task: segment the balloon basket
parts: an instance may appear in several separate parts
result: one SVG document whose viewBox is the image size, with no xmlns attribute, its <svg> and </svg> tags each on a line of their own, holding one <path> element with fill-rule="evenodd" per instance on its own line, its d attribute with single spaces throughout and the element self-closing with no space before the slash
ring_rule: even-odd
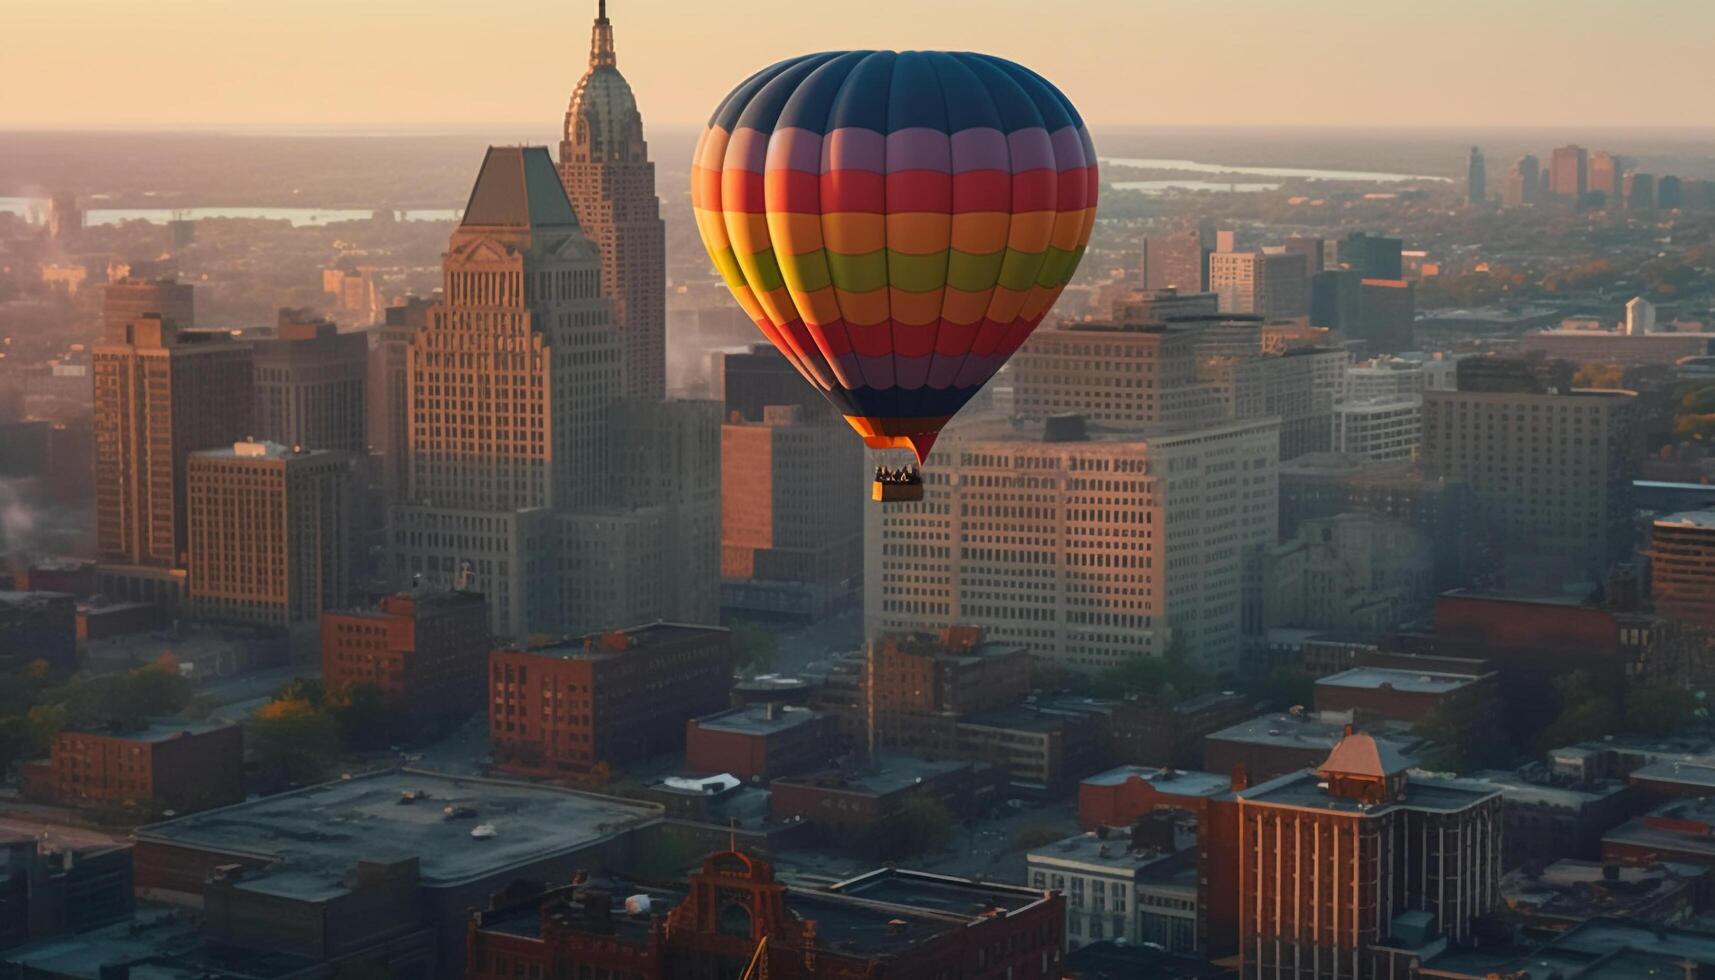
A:
<svg viewBox="0 0 1715 980">
<path fill-rule="evenodd" d="M 872 484 L 872 501 L 884 503 L 921 501 L 924 496 L 923 481 L 915 467 L 898 469 L 878 468 Z"/>
</svg>

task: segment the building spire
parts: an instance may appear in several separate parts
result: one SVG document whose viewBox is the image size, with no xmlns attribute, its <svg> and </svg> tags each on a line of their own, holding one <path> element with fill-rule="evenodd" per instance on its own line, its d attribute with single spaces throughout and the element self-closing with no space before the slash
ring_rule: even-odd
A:
<svg viewBox="0 0 1715 980">
<path fill-rule="evenodd" d="M 590 67 L 611 66 L 617 64 L 611 24 L 607 16 L 607 0 L 598 0 L 598 16 L 593 26 L 590 60 Z"/>
</svg>

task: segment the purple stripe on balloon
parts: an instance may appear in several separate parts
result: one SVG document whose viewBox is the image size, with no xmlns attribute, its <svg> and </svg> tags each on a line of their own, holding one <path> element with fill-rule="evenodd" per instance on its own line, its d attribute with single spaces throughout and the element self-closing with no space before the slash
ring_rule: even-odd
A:
<svg viewBox="0 0 1715 980">
<path fill-rule="evenodd" d="M 814 174 L 819 173 L 823 140 L 821 134 L 799 127 L 787 127 L 774 131 L 768 142 L 766 162 L 766 171 L 791 170 Z"/>
<path fill-rule="evenodd" d="M 820 172 L 825 173 L 834 170 L 860 170 L 883 174 L 886 157 L 886 143 L 884 135 L 873 130 L 859 127 L 841 127 L 830 132 L 824 139 L 820 164 Z"/>
<path fill-rule="evenodd" d="M 758 173 L 764 172 L 768 141 L 768 134 L 753 128 L 745 127 L 737 130 L 733 133 L 728 144 L 724 160 L 724 169 Z"/>
<path fill-rule="evenodd" d="M 860 354 L 856 356 L 859 362 L 862 374 L 868 387 L 879 390 L 886 390 L 894 387 L 894 355 L 865 356 Z"/>
<path fill-rule="evenodd" d="M 1055 169 L 1054 149 L 1047 132 L 1042 127 L 1032 127 L 1011 132 L 1007 137 L 1011 163 L 1010 171 L 1015 174 L 1034 169 Z"/>
<path fill-rule="evenodd" d="M 929 374 L 930 364 L 934 354 L 917 356 L 905 356 L 895 355 L 893 359 L 896 374 L 895 381 L 899 388 L 909 390 L 922 388 Z"/>
<path fill-rule="evenodd" d="M 830 362 L 830 366 L 838 379 L 841 387 L 849 390 L 863 387 L 866 383 L 858 357 L 855 353 L 849 352 L 835 356 Z"/>
<path fill-rule="evenodd" d="M 892 132 L 886 136 L 886 172 L 891 173 L 912 170 L 922 170 L 946 173 L 951 171 L 951 154 L 948 135 L 943 131 L 920 127 L 913 127 Z"/>
<path fill-rule="evenodd" d="M 1085 157 L 1082 138 L 1076 128 L 1068 126 L 1055 131 L 1050 137 L 1057 166 L 1060 171 L 1079 168 L 1090 162 Z"/>
<path fill-rule="evenodd" d="M 1079 126 L 1078 131 L 1087 164 L 1094 165 L 1097 161 L 1097 157 L 1092 138 L 1087 129 Z"/>
<path fill-rule="evenodd" d="M 1005 134 L 993 128 L 972 128 L 953 133 L 950 138 L 953 172 L 960 173 L 981 170 L 1011 171 L 1010 154 Z"/>
<path fill-rule="evenodd" d="M 999 369 L 1004 364 L 1006 357 L 999 355 L 978 355 L 973 353 L 967 356 L 958 373 L 955 383 L 957 387 L 967 387 L 985 384 Z"/>
<path fill-rule="evenodd" d="M 926 380 L 927 385 L 933 389 L 945 389 L 953 384 L 966 358 L 964 355 L 954 356 L 935 354 L 933 358 Z"/>
</svg>

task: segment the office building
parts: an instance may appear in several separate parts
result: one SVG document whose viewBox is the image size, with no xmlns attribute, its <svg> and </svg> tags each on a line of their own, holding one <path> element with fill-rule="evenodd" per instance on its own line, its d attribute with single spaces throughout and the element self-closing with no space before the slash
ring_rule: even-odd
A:
<svg viewBox="0 0 1715 980">
<path fill-rule="evenodd" d="M 972 420 L 943 433 L 939 466 L 925 473 L 926 497 L 922 507 L 866 509 L 866 634 L 933 631 L 951 622 L 982 626 L 992 641 L 1026 646 L 1035 654 L 1074 670 L 1100 672 L 1135 656 L 1162 656 L 1175 644 L 1193 661 L 1218 671 L 1235 667 L 1246 636 L 1260 635 L 1260 557 L 1275 538 L 1279 423 L 1273 419 L 1233 421 L 1158 433 L 1094 427 L 1077 416 L 1056 416 L 1042 422 Z"/>
<path fill-rule="evenodd" d="M 1349 356 L 1345 350 L 1325 348 L 1292 348 L 1281 353 L 1254 357 L 1215 357 L 1202 360 L 1197 365 L 1199 379 L 1212 387 L 1220 400 L 1224 417 L 1240 420 L 1278 419 L 1280 430 L 1279 457 L 1285 461 L 1309 453 L 1326 451 L 1330 445 L 1333 403 L 1342 384 Z"/>
<path fill-rule="evenodd" d="M 936 800 L 957 818 L 969 818 L 999 803 L 1006 774 L 998 768 L 961 760 L 928 760 L 901 754 L 884 753 L 869 757 L 866 763 L 774 779 L 770 785 L 769 816 L 775 822 L 805 821 L 812 824 L 815 843 L 825 846 L 859 846 L 889 832 L 903 805 L 915 799 Z"/>
<path fill-rule="evenodd" d="M 658 623 L 525 648 L 496 649 L 489 660 L 489 735 L 496 767 L 505 773 L 599 783 L 616 766 L 684 746 L 685 720 L 725 709 L 732 683 L 733 652 L 726 629 Z"/>
<path fill-rule="evenodd" d="M 1107 738 L 1113 757 L 1148 766 L 1194 768 L 1202 764 L 1203 740 L 1207 735 L 1254 716 L 1257 712 L 1249 698 L 1236 692 L 1226 691 L 1175 700 L 1171 691 L 1168 697 L 1133 696 L 1109 706 Z"/>
<path fill-rule="evenodd" d="M 1473 146 L 1470 151 L 1467 170 L 1467 203 L 1475 208 L 1487 204 L 1487 190 L 1485 158 L 1481 148 Z"/>
<path fill-rule="evenodd" d="M 182 568 L 188 541 L 185 465 L 192 452 L 232 444 L 250 435 L 254 402 L 250 348 L 234 342 L 227 331 L 195 332 L 181 329 L 160 316 L 147 315 L 125 322 L 124 333 L 96 346 L 93 357 L 97 555 L 112 565 Z"/>
<path fill-rule="evenodd" d="M 648 980 L 701 976 L 822 978 L 943 975 L 971 980 L 1053 980 L 1061 975 L 1065 898 L 1028 887 L 888 868 L 815 889 L 778 881 L 770 862 L 739 849 L 710 854 L 681 887 L 646 887 L 632 881 L 589 878 L 522 899 L 507 896 L 473 917 L 469 980 L 511 980 L 514 966 L 526 976 L 572 976 L 577 973 Z"/>
<path fill-rule="evenodd" d="M 1403 279 L 1402 244 L 1400 239 L 1362 232 L 1350 233 L 1339 245 L 1340 262 L 1364 279 L 1399 280 Z"/>
<path fill-rule="evenodd" d="M 791 405 L 799 407 L 803 419 L 845 426 L 843 420 L 816 388 L 809 384 L 778 349 L 769 344 L 756 344 L 740 349 L 715 352 L 710 366 L 714 389 L 712 397 L 723 404 L 722 418 L 727 421 L 761 422 L 765 407 Z"/>
<path fill-rule="evenodd" d="M 326 611 L 321 620 L 321 680 L 327 691 L 341 692 L 362 684 L 374 685 L 392 704 L 405 710 L 413 719 L 431 727 L 467 717 L 484 708 L 491 645 L 486 606 L 481 594 L 425 588 L 382 597 L 373 609 Z"/>
<path fill-rule="evenodd" d="M 1589 157 L 1586 149 L 1575 144 L 1553 149 L 1548 174 L 1548 193 L 1576 201 L 1588 190 L 1589 166 Z"/>
<path fill-rule="evenodd" d="M 226 722 L 189 723 L 175 720 L 155 722 L 136 730 L 121 732 L 65 730 L 52 736 L 49 759 L 28 763 L 21 779 L 26 795 L 67 806 L 86 807 L 109 804 L 188 813 L 238 802 L 244 798 L 242 727 Z"/>
<path fill-rule="evenodd" d="M 1209 236 L 1203 228 L 1195 227 L 1169 233 L 1147 236 L 1144 242 L 1145 288 L 1149 290 L 1175 289 L 1182 293 L 1195 293 L 1209 289 L 1208 264 L 1210 252 Z"/>
<path fill-rule="evenodd" d="M 1425 391 L 1421 462 L 1428 476 L 1454 478 L 1470 484 L 1478 532 L 1494 551 L 1509 585 L 1517 587 L 1603 581 L 1611 563 L 1623 556 L 1629 545 L 1629 487 L 1633 450 L 1633 393 L 1624 391 L 1574 391 L 1552 394 L 1523 376 L 1513 390 L 1472 390 L 1480 386 L 1503 387 L 1498 378 L 1493 386 L 1481 376 L 1506 365 L 1484 365 L 1470 358 L 1460 364 L 1460 391 Z"/>
<path fill-rule="evenodd" d="M 1425 388 L 1440 386 L 1432 383 L 1430 372 L 1422 361 L 1409 361 L 1396 358 L 1377 358 L 1353 363 L 1347 367 L 1341 398 L 1346 401 L 1362 401 L 1420 394 Z"/>
<path fill-rule="evenodd" d="M 593 26 L 588 69 L 575 87 L 565 116 L 558 171 L 585 237 L 597 246 L 601 255 L 601 294 L 609 300 L 613 321 L 620 336 L 623 396 L 656 400 L 665 394 L 665 233 L 642 121 L 631 87 L 617 68 L 613 32 L 604 4 Z"/>
<path fill-rule="evenodd" d="M 126 343 L 128 324 L 153 315 L 165 323 L 183 330 L 195 327 L 193 285 L 169 279 L 146 280 L 127 277 L 104 286 L 102 310 L 104 342 Z"/>
<path fill-rule="evenodd" d="M 76 943 L 90 930 L 128 918 L 135 906 L 130 846 L 117 843 L 68 844 L 25 837 L 0 838 L 0 951 L 51 937 L 62 937 L 62 942 Z M 0 963 L 0 969 L 17 969 L 14 961 Z"/>
<path fill-rule="evenodd" d="M 1476 918 L 1500 906 L 1502 815 L 1499 791 L 1407 775 L 1408 764 L 1386 744 L 1364 734 L 1346 734 L 1316 771 L 1295 773 L 1239 791 L 1239 899 L 1241 976 L 1260 979 L 1284 974 L 1315 978 L 1386 976 L 1445 942 L 1469 942 Z"/>
<path fill-rule="evenodd" d="M 1416 459 L 1421 440 L 1423 419 L 1423 396 L 1414 394 L 1389 396 L 1338 402 L 1332 406 L 1331 452 L 1360 456 L 1377 461 L 1408 461 Z"/>
<path fill-rule="evenodd" d="M 1677 176 L 1671 175 L 1663 175 L 1657 182 L 1657 203 L 1660 208 L 1665 210 L 1678 209 L 1683 205 L 1683 187 L 1681 179 Z"/>
<path fill-rule="evenodd" d="M 1649 173 L 1626 173 L 1623 182 L 1623 187 L 1627 207 L 1637 210 L 1654 210 L 1657 202 L 1655 177 Z"/>
<path fill-rule="evenodd" d="M 1198 380 L 1197 349 L 1201 336 L 1219 328 L 1170 326 L 1127 319 L 1122 322 L 1068 321 L 1036 331 L 1012 360 L 1014 415 L 1040 420 L 1056 414 L 1077 413 L 1095 423 L 1128 426 L 1178 426 L 1220 418 L 1223 412 L 1216 390 Z"/>
<path fill-rule="evenodd" d="M 1316 680 L 1314 707 L 1319 712 L 1353 712 L 1361 719 L 1383 719 L 1417 724 L 1435 712 L 1451 713 L 1447 716 L 1470 719 L 1473 738 L 1479 738 L 1495 724 L 1499 707 L 1498 673 L 1464 674 L 1373 667 L 1356 667 Z"/>
<path fill-rule="evenodd" d="M 286 627 L 315 626 L 323 609 L 345 605 L 351 588 L 354 497 L 352 462 L 346 454 L 287 448 L 276 443 L 244 441 L 227 448 L 193 452 L 186 463 L 189 530 L 190 591 L 197 613 L 211 619 Z"/>
<path fill-rule="evenodd" d="M 364 332 L 339 333 L 332 322 L 314 318 L 305 310 L 282 309 L 273 336 L 244 336 L 252 350 L 255 389 L 254 438 L 288 446 L 361 454 L 367 445 L 365 385 L 367 342 Z"/>
<path fill-rule="evenodd" d="M 1312 277 L 1310 295 L 1309 322 L 1314 326 L 1343 331 L 1352 327 L 1358 322 L 1362 274 L 1350 269 L 1328 269 Z"/>
<path fill-rule="evenodd" d="M 1285 626 L 1322 630 L 1385 631 L 1425 614 L 1431 609 L 1436 577 L 1433 544 L 1421 531 L 1405 523 L 1371 514 L 1348 513 L 1300 522 L 1296 534 L 1270 550 L 1265 575 L 1265 621 L 1270 627 Z"/>
<path fill-rule="evenodd" d="M 1527 206 L 1538 202 L 1540 193 L 1540 164 L 1535 156 L 1527 154 L 1514 163 L 1508 172 L 1503 192 L 1503 205 L 1508 208 Z"/>
<path fill-rule="evenodd" d="M 824 418 L 808 419 L 799 405 L 766 406 L 759 421 L 730 420 L 721 427 L 721 534 L 721 607 L 816 620 L 854 603 L 861 588 L 865 456 L 847 427 L 834 425 Z"/>
<path fill-rule="evenodd" d="M 433 302 L 419 297 L 407 297 L 403 304 L 391 306 L 385 310 L 383 322 L 367 331 L 369 344 L 365 377 L 365 448 L 378 460 L 383 501 L 391 502 L 400 500 L 408 484 L 410 432 L 409 420 L 410 404 L 409 356 L 414 334 L 427 325 Z"/>
<path fill-rule="evenodd" d="M 1201 949 L 1198 933 L 1198 880 L 1194 834 L 1175 828 L 1170 817 L 1127 830 L 1099 829 L 1032 850 L 1026 856 L 1026 873 L 1033 888 L 1066 896 L 1066 934 L 1069 949 L 1105 941 L 1147 944 L 1172 953 L 1191 954 Z"/>
<path fill-rule="evenodd" d="M 1675 514 L 1654 520 L 1647 554 L 1650 560 L 1651 592 L 1657 614 L 1700 626 L 1715 628 L 1715 510 Z"/>
<path fill-rule="evenodd" d="M 1241 768 L 1252 784 L 1317 767 L 1344 738 L 1354 722 L 1350 712 L 1324 714 L 1299 708 L 1293 710 L 1255 717 L 1213 733 L 1204 740 L 1203 772 L 1229 774 Z M 1369 725 L 1371 736 L 1391 754 L 1408 761 L 1414 760 L 1423 748 L 1422 740 L 1410 735 L 1405 725 Z"/>
<path fill-rule="evenodd" d="M 1358 283 L 1356 321 L 1345 323 L 1339 329 L 1352 339 L 1363 341 L 1367 353 L 1396 353 L 1414 349 L 1415 284 L 1399 278 L 1386 279 L 1364 277 Z"/>
<path fill-rule="evenodd" d="M 1471 489 L 1466 480 L 1426 476 L 1406 462 L 1379 463 L 1358 457 L 1335 454 L 1310 454 L 1282 465 L 1280 472 L 1280 533 L 1283 539 L 1296 537 L 1300 523 L 1308 519 L 1331 518 L 1346 512 L 1374 514 L 1412 525 L 1434 544 L 1436 555 L 1436 585 L 1439 590 L 1463 585 L 1472 548 Z"/>
<path fill-rule="evenodd" d="M 1608 151 L 1595 151 L 1588 156 L 1586 193 L 1593 195 L 1602 194 L 1605 205 L 1612 207 L 1621 206 L 1621 162 Z"/>
<path fill-rule="evenodd" d="M 888 634 L 867 641 L 861 677 L 863 710 L 869 729 L 869 743 L 875 748 L 935 758 L 957 757 L 959 745 L 958 723 L 963 718 L 1020 702 L 1031 690 L 1032 658 L 1025 647 L 985 641 L 983 630 L 970 627 L 949 627 L 936 633 Z"/>
<path fill-rule="evenodd" d="M 1271 318 L 1287 318 L 1306 315 L 1305 299 L 1308 294 L 1306 266 L 1302 255 L 1273 251 L 1251 252 L 1216 251 L 1209 256 L 1209 290 L 1217 295 L 1220 312 L 1258 315 Z"/>
</svg>

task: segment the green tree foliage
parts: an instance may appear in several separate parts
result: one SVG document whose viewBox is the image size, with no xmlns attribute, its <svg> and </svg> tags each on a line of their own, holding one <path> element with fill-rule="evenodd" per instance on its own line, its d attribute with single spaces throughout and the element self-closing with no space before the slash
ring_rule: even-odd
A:
<svg viewBox="0 0 1715 980">
<path fill-rule="evenodd" d="M 265 768 L 278 770 L 287 781 L 299 785 L 323 781 L 337 761 L 340 750 L 340 727 L 338 721 L 327 711 L 305 699 L 276 699 L 257 710 L 247 725 L 246 742 L 259 764 Z"/>
<path fill-rule="evenodd" d="M 730 629 L 735 658 L 735 665 L 739 672 L 747 676 L 765 673 L 772 667 L 778 650 L 778 638 L 773 632 L 755 623 L 739 622 L 732 625 Z"/>
<path fill-rule="evenodd" d="M 1695 440 L 1715 440 L 1715 383 L 1692 388 L 1683 395 L 1676 411 L 1674 429 L 1677 438 Z"/>
<path fill-rule="evenodd" d="M 1438 703 L 1414 727 L 1412 733 L 1430 743 L 1423 759 L 1424 767 L 1435 771 L 1463 773 L 1486 768 L 1507 767 L 1515 754 L 1513 746 L 1492 718 L 1480 715 L 1478 704 L 1467 700 Z"/>
<path fill-rule="evenodd" d="M 1028 851 L 1043 847 L 1069 836 L 1063 832 L 1045 824 L 1031 824 L 1017 828 L 1008 836 L 1007 848 L 1012 851 Z"/>
<path fill-rule="evenodd" d="M 179 674 L 173 662 L 157 662 L 119 674 L 100 674 L 76 679 L 58 695 L 46 698 L 64 705 L 68 726 L 80 728 L 108 728 L 122 731 L 140 728 L 151 718 L 175 715 L 189 704 L 193 691 L 192 682 Z"/>
<path fill-rule="evenodd" d="M 371 750 L 385 747 L 405 737 L 408 723 L 403 711 L 389 701 L 382 690 L 373 683 L 365 682 L 353 685 L 324 700 L 323 707 L 337 722 L 343 747 L 352 750 Z"/>
<path fill-rule="evenodd" d="M 1180 639 L 1175 637 L 1162 657 L 1136 656 L 1098 676 L 1089 687 L 1090 693 L 1097 697 L 1116 698 L 1134 695 L 1148 695 L 1168 704 L 1205 693 L 1215 687 L 1215 678 L 1191 662 Z"/>
<path fill-rule="evenodd" d="M 1576 671 L 1555 679 L 1553 683 L 1560 710 L 1555 719 L 1539 734 L 1537 747 L 1542 753 L 1558 747 L 1598 738 L 1614 733 L 1620 726 L 1620 711 L 1611 695 L 1601 690 L 1587 672 Z"/>
<path fill-rule="evenodd" d="M 1695 718 L 1698 707 L 1697 698 L 1690 691 L 1662 684 L 1642 684 L 1632 687 L 1627 696 L 1625 721 L 1628 730 L 1650 736 L 1666 736 L 1680 731 Z"/>
</svg>

